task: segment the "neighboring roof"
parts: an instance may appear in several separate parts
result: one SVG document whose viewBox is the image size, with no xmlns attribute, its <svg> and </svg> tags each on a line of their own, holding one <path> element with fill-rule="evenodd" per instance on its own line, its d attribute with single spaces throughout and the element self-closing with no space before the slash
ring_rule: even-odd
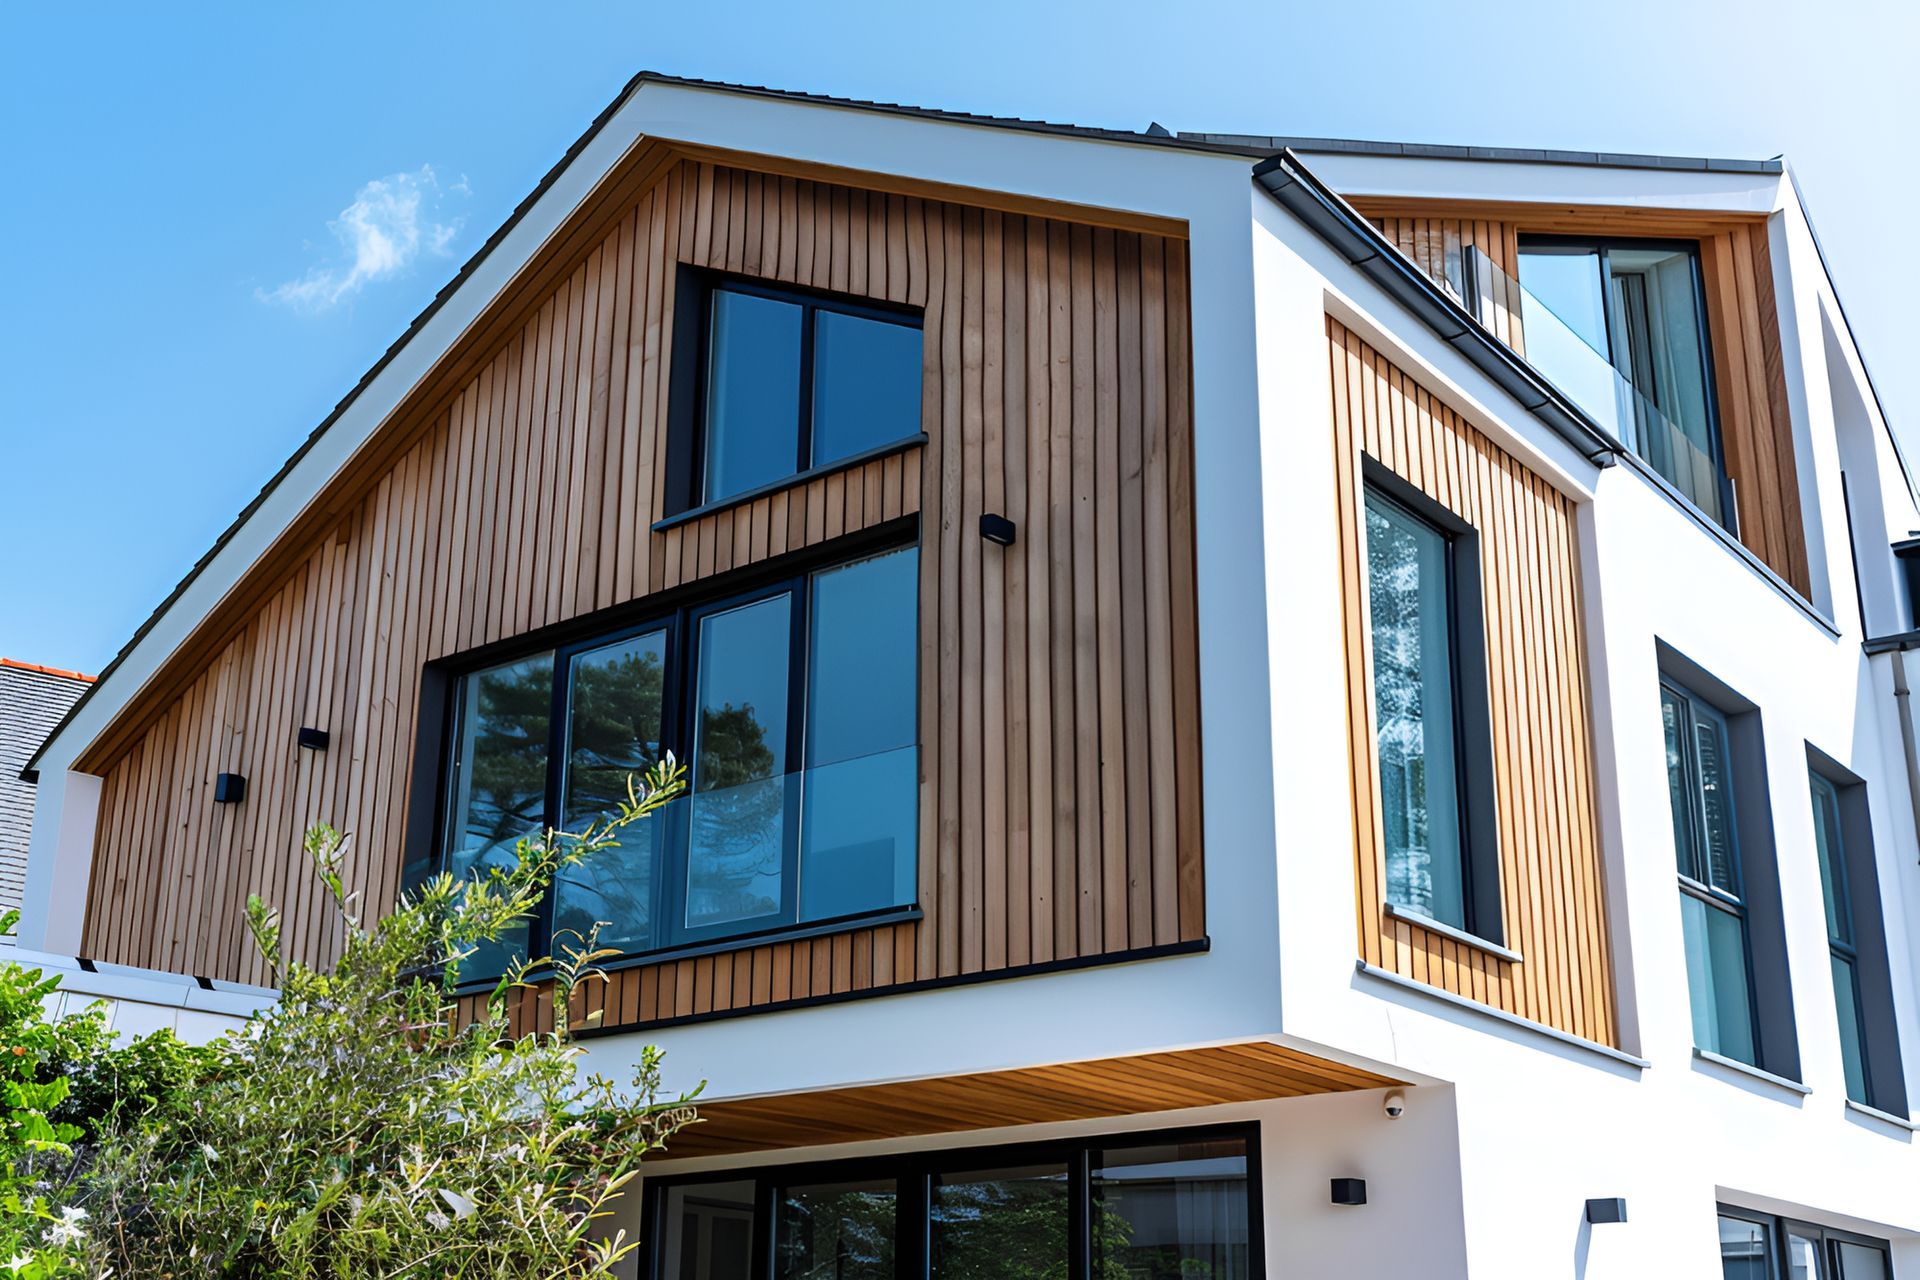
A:
<svg viewBox="0 0 1920 1280">
<path fill-rule="evenodd" d="M 91 677 L 55 668 L 0 657 L 0 913 L 21 906 L 36 787 L 21 776 L 22 768 L 33 751 L 91 683 Z M 13 945 L 9 936 L 0 945 Z"/>
<path fill-rule="evenodd" d="M 1689 157 L 1562 150 L 1413 143 L 1306 137 L 1190 132 L 1182 132 L 1175 136 L 1190 143 L 1268 153 L 1291 150 L 1297 153 L 1345 154 L 1411 158 L 1446 159 L 1679 171 L 1760 174 L 1781 174 L 1785 164 L 1780 157 L 1764 160 Z"/>
</svg>

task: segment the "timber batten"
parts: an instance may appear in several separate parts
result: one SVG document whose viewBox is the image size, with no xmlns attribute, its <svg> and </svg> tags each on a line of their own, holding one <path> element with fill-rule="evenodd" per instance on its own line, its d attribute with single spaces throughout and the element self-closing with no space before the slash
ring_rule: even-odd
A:
<svg viewBox="0 0 1920 1280">
<path fill-rule="evenodd" d="M 1186 247 L 1182 238 L 716 164 L 652 142 L 636 147 L 384 429 L 84 759 L 105 778 L 83 943 L 90 958 L 238 981 L 265 981 L 239 919 L 248 892 L 283 908 L 289 953 L 324 962 L 340 944 L 297 847 L 304 826 L 323 819 L 351 832 L 347 882 L 375 905 L 397 894 L 416 765 L 413 758 L 426 664 L 904 520 L 921 527 L 921 919 L 629 968 L 614 975 L 601 1004 L 605 1025 L 621 1025 L 1168 946 L 1203 939 Z M 676 272 L 681 263 L 924 309 L 923 425 L 927 441 L 662 528 Z M 207 793 L 219 771 L 250 775 L 248 803 L 214 807 Z M 974 536 L 987 511 L 1018 521 L 1019 542 L 1001 549 Z M 298 750 L 298 725 L 329 729 L 328 752 Z"/>
</svg>

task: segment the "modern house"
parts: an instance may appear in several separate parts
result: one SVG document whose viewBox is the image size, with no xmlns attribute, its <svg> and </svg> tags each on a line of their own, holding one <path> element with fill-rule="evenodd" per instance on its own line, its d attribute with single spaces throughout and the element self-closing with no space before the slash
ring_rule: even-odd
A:
<svg viewBox="0 0 1920 1280">
<path fill-rule="evenodd" d="M 639 1274 L 662 1280 L 825 1277 L 1920 1277 L 1920 1154 L 1915 1147 L 1920 780 L 1906 653 L 1919 642 L 1903 557 L 1920 512 L 1790 172 L 1780 163 L 1085 129 L 863 103 L 639 75 L 253 502 L 40 748 L 25 945 L 112 975 L 159 971 L 233 1001 L 270 996 L 238 911 L 249 891 L 282 905 L 290 946 L 315 961 L 337 944 L 296 846 L 320 819 L 352 831 L 348 879 L 378 903 L 429 868 L 489 866 L 529 827 L 581 823 L 666 749 L 692 762 L 692 791 L 555 889 L 517 947 L 536 954 L 595 921 L 620 956 L 592 1009 L 590 1065 L 614 1075 L 658 1042 L 674 1086 L 708 1082 L 702 1114 L 630 1199 Z M 551 1000 L 528 997 L 518 1027 L 549 1025 Z"/>
</svg>

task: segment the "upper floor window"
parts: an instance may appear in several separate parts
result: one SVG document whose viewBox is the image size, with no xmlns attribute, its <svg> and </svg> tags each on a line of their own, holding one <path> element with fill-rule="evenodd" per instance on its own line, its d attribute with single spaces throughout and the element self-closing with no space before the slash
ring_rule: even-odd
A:
<svg viewBox="0 0 1920 1280">
<path fill-rule="evenodd" d="M 918 316 L 856 301 L 775 289 L 729 279 L 718 281 L 690 269 L 683 274 L 688 313 L 705 317 L 701 331 L 678 330 L 676 338 L 701 352 L 697 377 L 677 377 L 674 391 L 678 430 L 672 446 L 680 482 L 675 499 L 683 509 L 724 502 L 776 485 L 800 473 L 848 461 L 917 436 L 921 423 L 922 339 Z"/>
<path fill-rule="evenodd" d="M 1809 783 L 1845 1085 L 1848 1097 L 1858 1103 L 1899 1114 L 1905 1113 L 1906 1099 L 1897 1038 L 1865 787 L 1810 750 Z"/>
<path fill-rule="evenodd" d="M 1718 1222 L 1724 1280 L 1876 1280 L 1890 1280 L 1892 1273 L 1887 1242 L 1870 1237 L 1742 1209 L 1722 1207 Z"/>
<path fill-rule="evenodd" d="M 1698 246 L 1689 242 L 1523 235 L 1518 244 L 1523 330 L 1527 358 L 1706 514 L 1725 525 L 1733 519 L 1713 391 L 1712 363 Z"/>
<path fill-rule="evenodd" d="M 548 826 L 576 830 L 615 808 L 631 775 L 652 765 L 668 748 L 690 763 L 689 793 L 622 832 L 618 844 L 561 875 L 533 926 L 505 943 L 508 950 L 545 954 L 557 933 L 583 934 L 601 922 L 601 945 L 636 953 L 908 907 L 914 902 L 917 837 L 917 549 L 907 547 L 765 583 L 748 592 L 668 611 L 617 630 L 465 674 L 456 679 L 441 844 L 442 864 L 458 875 L 504 862 L 519 837 Z M 469 964 L 474 975 L 497 970 L 507 956 L 494 951 Z"/>
<path fill-rule="evenodd" d="M 1365 506 L 1372 673 L 1386 868 L 1386 900 L 1390 905 L 1498 944 L 1501 939 L 1498 874 L 1493 845 L 1491 758 L 1480 617 L 1477 542 L 1470 527 L 1395 476 L 1371 468 Z"/>
<path fill-rule="evenodd" d="M 1753 1064 L 1758 1062 L 1747 933 L 1747 913 L 1734 817 L 1727 720 L 1718 710 L 1676 685 L 1662 684 L 1661 696 L 1672 819 L 1678 861 L 1684 941 L 1696 1047 Z"/>
</svg>

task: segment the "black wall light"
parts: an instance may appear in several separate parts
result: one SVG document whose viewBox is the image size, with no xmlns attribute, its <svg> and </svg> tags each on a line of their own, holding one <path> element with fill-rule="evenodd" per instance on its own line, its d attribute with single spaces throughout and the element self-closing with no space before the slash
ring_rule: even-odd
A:
<svg viewBox="0 0 1920 1280">
<path fill-rule="evenodd" d="M 1334 1205 L 1349 1206 L 1358 1206 L 1367 1204 L 1367 1185 L 1365 1179 L 1348 1177 L 1338 1177 L 1331 1180 L 1331 1201 Z"/>
<path fill-rule="evenodd" d="M 985 513 L 980 518 L 980 534 L 986 540 L 1001 546 L 1010 546 L 1014 544 L 1017 534 L 1016 526 L 1013 521 L 999 514 Z"/>
<path fill-rule="evenodd" d="M 213 797 L 214 802 L 222 804 L 238 803 L 245 799 L 246 785 L 246 778 L 242 775 L 231 773 L 220 773 L 216 779 Z"/>
<path fill-rule="evenodd" d="M 328 731 L 322 729 L 307 727 L 300 727 L 298 731 L 298 747 L 313 750 L 327 750 L 330 739 Z"/>
<path fill-rule="evenodd" d="M 1627 1206 L 1624 1198 L 1590 1198 L 1585 1201 L 1585 1218 L 1588 1223 L 1595 1224 L 1625 1223 L 1627 1219 Z"/>
</svg>

